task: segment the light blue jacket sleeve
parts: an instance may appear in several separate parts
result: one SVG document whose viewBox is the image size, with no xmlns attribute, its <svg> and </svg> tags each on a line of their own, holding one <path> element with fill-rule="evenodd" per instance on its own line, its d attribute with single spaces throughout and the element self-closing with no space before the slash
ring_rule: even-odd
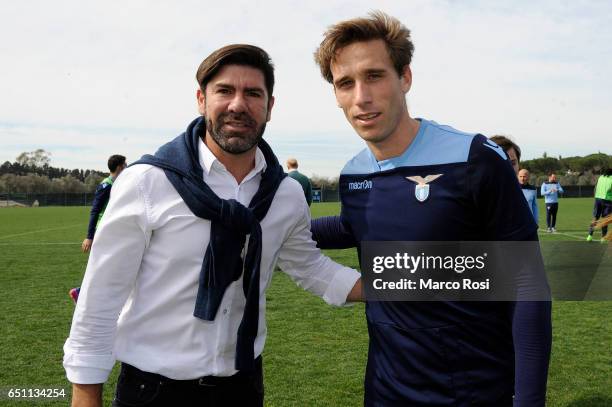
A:
<svg viewBox="0 0 612 407">
<path fill-rule="evenodd" d="M 547 185 L 548 184 L 544 183 L 541 186 L 541 195 L 548 195 L 549 192 L 548 191 Z"/>
<path fill-rule="evenodd" d="M 558 182 L 556 185 L 558 190 L 558 194 L 559 193 L 563 194 L 564 192 L 564 191 L 562 187 Z"/>
<path fill-rule="evenodd" d="M 537 199 L 537 194 L 535 190 L 534 193 L 534 194 L 532 202 L 531 201 L 532 207 L 532 211 L 536 224 L 540 223 L 539 222 L 539 217 Z"/>
</svg>

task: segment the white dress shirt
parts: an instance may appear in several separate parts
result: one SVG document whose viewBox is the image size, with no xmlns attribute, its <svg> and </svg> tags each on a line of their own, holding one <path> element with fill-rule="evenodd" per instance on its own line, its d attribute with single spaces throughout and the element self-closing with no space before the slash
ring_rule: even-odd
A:
<svg viewBox="0 0 612 407">
<path fill-rule="evenodd" d="M 243 315 L 245 299 L 241 277 L 227 288 L 214 321 L 204 321 L 193 316 L 200 272 L 210 233 L 210 221 L 194 216 L 168 180 L 162 169 L 147 165 L 137 165 L 124 170 L 113 186 L 110 201 L 95 236 L 81 291 L 74 313 L 70 335 L 64 346 L 64 365 L 69 380 L 75 384 L 105 383 L 116 359 L 145 371 L 180 380 L 191 379 L 209 375 L 226 376 L 234 374 L 237 331 Z M 280 185 L 267 214 L 261 223 L 263 239 L 261 270 L 258 333 L 254 350 L 257 357 L 263 350 L 267 331 L 265 319 L 266 304 L 265 291 L 271 282 L 275 263 L 301 287 L 321 297 L 330 304 L 342 305 L 360 275 L 354 270 L 335 263 L 321 253 L 311 238 L 309 210 L 298 182 L 287 176 Z M 266 164 L 261 150 L 257 150 L 254 169 L 239 184 L 200 140 L 199 156 L 206 183 L 222 199 L 235 199 L 247 206 L 258 189 Z"/>
</svg>

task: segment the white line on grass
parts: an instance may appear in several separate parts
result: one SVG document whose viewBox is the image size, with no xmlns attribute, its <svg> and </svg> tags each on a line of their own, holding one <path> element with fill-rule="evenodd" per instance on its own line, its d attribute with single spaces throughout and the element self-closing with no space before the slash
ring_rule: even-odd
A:
<svg viewBox="0 0 612 407">
<path fill-rule="evenodd" d="M 576 233 L 565 233 L 569 236 L 573 236 L 580 240 L 585 240 L 586 242 L 586 237 L 584 233 L 574 232 Z M 598 241 L 601 239 L 596 239 L 595 237 L 593 241 L 599 242 Z"/>
<path fill-rule="evenodd" d="M 537 232 L 543 235 L 561 235 L 566 236 L 579 240 L 585 240 L 581 237 L 579 237 L 568 233 L 558 232 L 559 231 L 552 233 L 538 230 L 540 231 Z"/>
<path fill-rule="evenodd" d="M 67 229 L 77 227 L 77 226 L 82 227 L 83 225 L 84 224 L 81 223 L 77 224 L 55 228 L 43 229 L 15 234 L 0 236 L 0 240 L 15 237 L 38 233 L 43 232 L 58 230 Z"/>
<path fill-rule="evenodd" d="M 586 234 L 582 233 L 567 233 L 567 235 L 570 235 L 578 238 L 582 240 L 586 240 Z"/>
</svg>

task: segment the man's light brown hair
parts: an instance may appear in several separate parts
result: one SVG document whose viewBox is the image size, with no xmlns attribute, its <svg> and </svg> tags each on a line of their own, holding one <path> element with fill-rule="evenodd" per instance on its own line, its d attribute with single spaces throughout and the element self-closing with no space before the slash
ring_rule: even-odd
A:
<svg viewBox="0 0 612 407">
<path fill-rule="evenodd" d="M 397 19 L 388 15 L 381 11 L 373 11 L 366 17 L 356 18 L 340 22 L 330 27 L 324 34 L 324 38 L 314 55 L 315 61 L 319 66 L 323 77 L 329 82 L 333 84 L 333 78 L 331 70 L 331 65 L 339 50 L 353 43 L 380 39 L 385 42 L 391 60 L 399 76 L 403 74 L 405 67 L 411 63 L 414 47 L 410 37 L 410 31 Z"/>
<path fill-rule="evenodd" d="M 290 169 L 297 169 L 298 167 L 298 163 L 296 159 L 294 158 L 289 158 L 286 163 L 287 167 Z"/>
<path fill-rule="evenodd" d="M 221 48 L 215 51 L 202 61 L 196 73 L 196 79 L 203 93 L 207 84 L 219 71 L 223 66 L 230 65 L 239 65 L 248 66 L 260 70 L 264 76 L 266 89 L 268 93 L 268 97 L 272 97 L 274 84 L 274 67 L 268 54 L 262 49 L 254 45 L 242 44 L 233 44 Z"/>
<path fill-rule="evenodd" d="M 490 140 L 494 142 L 502 148 L 506 153 L 512 148 L 515 150 L 518 162 L 520 161 L 521 155 L 521 150 L 519 146 L 509 138 L 505 136 L 501 135 L 495 135 L 491 137 L 490 136 Z"/>
</svg>

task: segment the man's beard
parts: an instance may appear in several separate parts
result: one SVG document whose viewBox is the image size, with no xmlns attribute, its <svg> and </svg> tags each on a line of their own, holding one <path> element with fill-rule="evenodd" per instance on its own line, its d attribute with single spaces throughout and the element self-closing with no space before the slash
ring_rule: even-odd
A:
<svg viewBox="0 0 612 407">
<path fill-rule="evenodd" d="M 266 126 L 265 122 L 258 127 L 256 122 L 246 113 L 221 113 L 214 124 L 210 118 L 207 119 L 207 129 L 209 133 L 222 150 L 231 154 L 241 154 L 251 149 L 258 144 L 262 137 Z M 239 121 L 245 123 L 249 127 L 250 131 L 244 132 L 239 132 L 227 131 L 223 129 L 224 124 L 231 121 Z"/>
</svg>

